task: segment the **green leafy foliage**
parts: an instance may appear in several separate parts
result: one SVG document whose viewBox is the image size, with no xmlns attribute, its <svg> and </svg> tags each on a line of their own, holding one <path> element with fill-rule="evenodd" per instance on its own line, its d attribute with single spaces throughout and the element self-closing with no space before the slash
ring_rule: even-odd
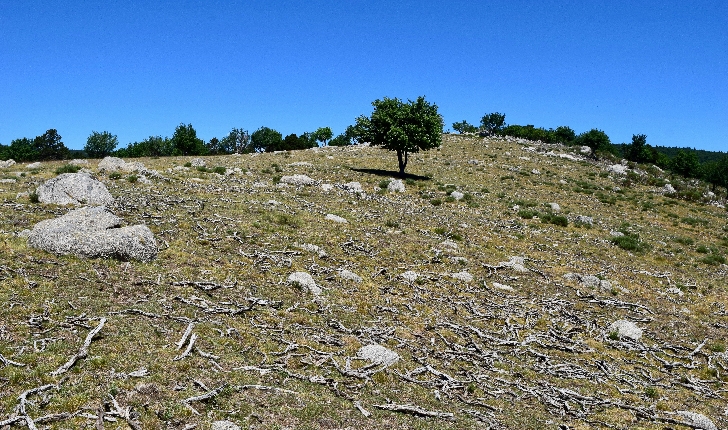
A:
<svg viewBox="0 0 728 430">
<path fill-rule="evenodd" d="M 13 159 L 18 162 L 33 161 L 38 160 L 38 152 L 33 143 L 33 141 L 27 138 L 13 139 L 10 144 L 6 149 L 2 159 Z"/>
<path fill-rule="evenodd" d="M 80 167 L 75 165 L 70 164 L 66 164 L 56 169 L 55 172 L 58 175 L 65 173 L 77 173 L 80 169 Z"/>
<path fill-rule="evenodd" d="M 118 145 L 118 139 L 116 135 L 113 135 L 107 131 L 100 132 L 93 131 L 87 139 L 86 145 L 84 146 L 84 150 L 89 158 L 102 158 L 108 156 L 115 150 Z"/>
<path fill-rule="evenodd" d="M 330 139 L 332 139 L 333 135 L 331 128 L 327 127 L 321 127 L 312 133 L 313 140 L 320 142 L 325 146 Z"/>
<path fill-rule="evenodd" d="M 492 135 L 500 132 L 503 128 L 505 124 L 505 114 L 497 112 L 493 112 L 485 115 L 481 118 L 480 129 L 489 135 Z"/>
<path fill-rule="evenodd" d="M 700 163 L 695 152 L 689 151 L 679 150 L 675 156 L 675 157 L 670 160 L 669 165 L 670 170 L 687 178 L 695 178 L 699 176 L 700 172 Z"/>
<path fill-rule="evenodd" d="M 606 133 L 598 129 L 592 129 L 581 134 L 575 139 L 575 144 L 583 146 L 587 146 L 592 150 L 592 154 L 596 155 L 597 152 L 611 152 L 613 149 L 609 138 Z"/>
<path fill-rule="evenodd" d="M 130 157 L 134 158 L 139 157 L 149 157 L 170 156 L 175 154 L 175 149 L 172 142 L 169 138 L 158 136 L 151 136 L 142 141 L 131 143 L 125 148 L 120 149 L 112 153 L 116 156 L 121 157 Z"/>
<path fill-rule="evenodd" d="M 475 133 L 479 130 L 478 129 L 477 127 L 471 124 L 470 124 L 465 120 L 464 120 L 460 122 L 456 122 L 452 124 L 452 128 L 456 131 L 461 134 L 466 133 Z"/>
<path fill-rule="evenodd" d="M 624 155 L 627 160 L 639 163 L 656 163 L 658 158 L 658 152 L 647 143 L 647 138 L 645 134 L 632 135 L 632 143 L 624 147 L 623 150 Z"/>
<path fill-rule="evenodd" d="M 255 152 L 255 148 L 251 145 L 251 137 L 247 130 L 240 128 L 233 128 L 228 135 L 214 145 L 212 141 L 208 145 L 208 151 L 212 154 L 218 154 L 249 153 Z"/>
<path fill-rule="evenodd" d="M 180 124 L 176 129 L 170 141 L 174 149 L 174 155 L 206 155 L 207 149 L 203 140 L 198 138 L 196 131 L 191 124 Z"/>
<path fill-rule="evenodd" d="M 374 146 L 379 146 L 391 151 L 396 151 L 398 158 L 400 176 L 403 175 L 407 165 L 409 153 L 414 153 L 440 146 L 443 123 L 442 116 L 438 113 L 436 105 L 428 103 L 422 95 L 415 101 L 410 100 L 406 103 L 397 98 L 385 98 L 381 100 L 377 99 L 372 103 L 374 110 L 370 117 L 361 116 L 356 119 L 356 124 L 348 130 L 358 142 L 369 142 Z"/>
<path fill-rule="evenodd" d="M 33 141 L 33 146 L 35 154 L 35 160 L 45 161 L 52 160 L 60 160 L 67 159 L 69 155 L 69 151 L 62 141 L 61 137 L 55 129 L 49 129 L 42 135 L 36 137 Z"/>
<path fill-rule="evenodd" d="M 282 134 L 276 130 L 266 127 L 262 127 L 251 134 L 250 138 L 251 144 L 256 152 L 272 152 L 277 150 L 282 144 Z"/>
</svg>

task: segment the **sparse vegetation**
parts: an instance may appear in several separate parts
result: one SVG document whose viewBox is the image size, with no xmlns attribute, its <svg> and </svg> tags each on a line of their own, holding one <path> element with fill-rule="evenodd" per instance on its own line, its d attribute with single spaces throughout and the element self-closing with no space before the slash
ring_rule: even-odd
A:
<svg viewBox="0 0 728 430">
<path fill-rule="evenodd" d="M 23 392 L 51 384 L 47 390 L 29 394 L 24 408 L 36 420 L 39 429 L 100 427 L 90 414 L 104 413 L 118 422 L 103 422 L 108 427 L 161 428 L 208 428 L 212 420 L 229 419 L 244 428 L 544 428 L 678 428 L 676 410 L 703 413 L 720 428 L 726 428 L 726 311 L 725 258 L 728 229 L 728 211 L 703 202 L 674 199 L 655 192 L 656 183 L 644 177 L 627 188 L 598 161 L 577 162 L 545 155 L 565 151 L 562 146 L 517 142 L 512 139 L 444 135 L 441 151 L 411 155 L 405 193 L 370 193 L 385 186 L 389 164 L 378 149 L 325 147 L 317 151 L 205 157 L 206 171 L 178 168 L 191 157 L 137 159 L 166 178 L 149 177 L 151 186 L 130 183 L 118 173 L 98 176 L 118 201 L 111 208 L 126 224 L 148 224 L 161 250 L 157 259 L 149 263 L 56 256 L 30 247 L 20 232 L 70 209 L 31 203 L 34 189 L 65 163 L 49 162 L 34 174 L 22 176 L 3 170 L 0 261 L 0 312 L 0 422 L 13 416 Z M 357 355 L 361 347 L 377 344 L 396 352 L 400 359 L 390 366 L 375 365 Z M 103 316 L 107 321 L 82 358 L 63 376 L 50 374 L 75 354 Z M 321 290 L 319 297 L 286 281 L 297 271 L 309 272 Z M 333 187 L 276 185 L 283 175 L 304 174 Z M 611 327 L 616 319 L 633 322 L 644 332 L 638 341 Z M 395 408 L 407 404 L 439 415 L 423 417 Z M 368 193 L 358 196 L 339 185 L 358 181 Z M 470 159 L 493 163 L 477 173 Z M 704 191 L 707 186 L 686 181 L 678 186 Z M 115 403 L 129 412 L 128 418 L 113 414 Z M 328 213 L 347 219 L 346 225 L 325 218 Z M 527 173 L 538 168 L 543 174 L 519 175 L 514 166 Z M 450 195 L 455 189 L 465 194 L 459 202 Z M 350 271 L 361 276 L 360 281 L 347 280 Z M 208 394 L 209 400 L 184 401 Z"/>
</svg>

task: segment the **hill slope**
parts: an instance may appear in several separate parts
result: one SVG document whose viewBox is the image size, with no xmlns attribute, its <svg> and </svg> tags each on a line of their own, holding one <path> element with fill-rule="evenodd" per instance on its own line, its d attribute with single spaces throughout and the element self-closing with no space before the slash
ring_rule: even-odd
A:
<svg viewBox="0 0 728 430">
<path fill-rule="evenodd" d="M 0 239 L 0 401 L 0 422 L 17 424 L 23 414 L 50 428 L 104 426 L 124 428 L 122 421 L 136 428 L 208 428 L 211 421 L 227 419 L 249 428 L 558 428 L 664 428 L 664 424 L 699 428 L 700 413 L 720 427 L 727 427 L 728 333 L 725 253 L 728 246 L 728 217 L 724 208 L 665 197 L 656 185 L 642 185 L 559 146 L 444 135 L 443 148 L 411 156 L 405 193 L 387 193 L 388 173 L 397 167 L 394 154 L 362 146 L 279 153 L 205 158 L 208 167 L 223 166 L 236 174 L 224 175 L 181 167 L 189 158 L 139 159 L 168 178 L 147 183 L 99 175 L 117 201 L 111 209 L 130 225 L 144 223 L 152 229 L 162 250 L 152 263 L 59 257 L 30 248 L 18 233 L 40 221 L 63 214 L 68 208 L 31 203 L 18 192 L 32 191 L 61 165 L 50 163 L 30 172 L 20 165 L 3 171 Z M 318 296 L 287 280 L 293 272 L 307 272 L 322 290 Z M 309 186 L 276 185 L 282 175 L 305 174 L 319 182 Z M 365 359 L 361 347 L 374 344 L 386 347 L 374 361 Z M 627 320 L 643 331 L 641 337 L 612 325 L 617 320 Z M 84 341 L 88 348 L 66 373 L 53 373 L 83 349 Z M 351 192 L 353 180 L 360 183 L 364 193 Z M 349 223 L 333 222 L 327 215 L 337 215 Z M 643 183 L 664 184 L 659 177 Z"/>
</svg>

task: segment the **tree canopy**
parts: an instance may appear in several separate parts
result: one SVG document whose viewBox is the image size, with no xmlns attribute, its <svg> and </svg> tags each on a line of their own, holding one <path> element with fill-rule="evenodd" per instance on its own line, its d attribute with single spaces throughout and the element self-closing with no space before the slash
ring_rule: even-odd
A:
<svg viewBox="0 0 728 430">
<path fill-rule="evenodd" d="M 112 153 L 116 148 L 118 144 L 117 136 L 105 131 L 100 133 L 95 131 L 93 131 L 87 140 L 84 150 L 89 158 L 102 158 Z"/>
<path fill-rule="evenodd" d="M 374 146 L 378 146 L 397 153 L 399 165 L 399 172 L 402 176 L 407 165 L 409 153 L 413 153 L 441 146 L 443 119 L 437 110 L 437 105 L 428 103 L 422 95 L 414 101 L 410 100 L 406 103 L 397 98 L 386 98 L 372 102 L 374 109 L 370 117 L 360 116 L 356 119 L 356 123 L 350 132 L 358 142 L 369 142 Z"/>
<path fill-rule="evenodd" d="M 490 135 L 498 133 L 505 125 L 505 114 L 497 112 L 494 112 L 489 114 L 484 115 L 481 119 L 481 123 L 480 130 Z"/>
</svg>

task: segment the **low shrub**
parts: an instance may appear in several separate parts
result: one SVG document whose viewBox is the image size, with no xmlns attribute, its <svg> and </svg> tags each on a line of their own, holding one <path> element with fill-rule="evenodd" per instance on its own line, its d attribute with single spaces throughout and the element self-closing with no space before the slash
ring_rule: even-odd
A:
<svg viewBox="0 0 728 430">
<path fill-rule="evenodd" d="M 58 175 L 65 173 L 77 173 L 80 169 L 80 167 L 75 165 L 70 164 L 66 164 L 66 165 L 60 167 L 55 170 L 55 173 Z"/>
</svg>

